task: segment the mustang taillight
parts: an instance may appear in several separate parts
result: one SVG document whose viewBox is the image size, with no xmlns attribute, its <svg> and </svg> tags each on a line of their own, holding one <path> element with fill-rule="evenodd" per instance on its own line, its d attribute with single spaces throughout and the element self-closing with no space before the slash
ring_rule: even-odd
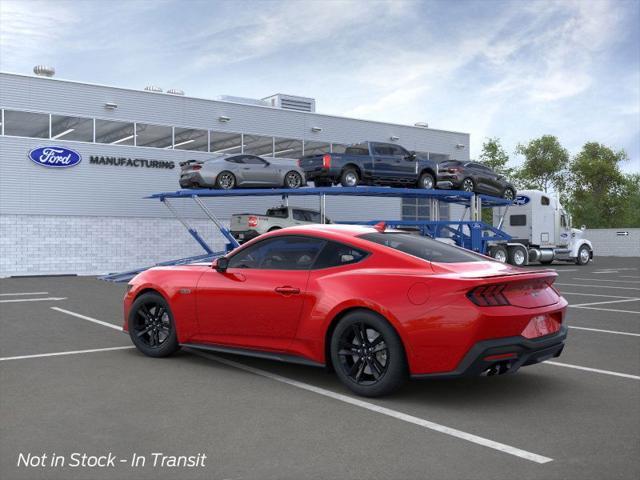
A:
<svg viewBox="0 0 640 480">
<path fill-rule="evenodd" d="M 331 155 L 327 154 L 325 154 L 322 159 L 323 161 L 323 168 L 330 168 L 331 166 Z"/>
<path fill-rule="evenodd" d="M 480 286 L 475 288 L 468 292 L 467 297 L 475 304 L 479 306 L 505 306 L 510 304 L 503 293 L 506 287 L 505 283 L 492 285 Z"/>
<path fill-rule="evenodd" d="M 248 226 L 251 227 L 256 227 L 258 224 L 258 217 L 254 216 L 249 216 L 248 221 Z"/>
</svg>

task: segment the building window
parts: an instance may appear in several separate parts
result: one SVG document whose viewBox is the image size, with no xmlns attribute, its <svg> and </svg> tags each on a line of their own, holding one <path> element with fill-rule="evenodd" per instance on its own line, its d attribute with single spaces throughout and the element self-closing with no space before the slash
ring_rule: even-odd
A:
<svg viewBox="0 0 640 480">
<path fill-rule="evenodd" d="M 208 150 L 208 132 L 205 130 L 189 129 L 176 127 L 174 130 L 174 149 L 202 151 L 207 152 Z"/>
<path fill-rule="evenodd" d="M 89 118 L 84 118 L 56 115 L 51 115 L 51 139 L 56 139 L 87 142 L 93 142 L 93 119 Z"/>
<path fill-rule="evenodd" d="M 160 148 L 171 148 L 173 144 L 173 131 L 172 127 L 140 123 L 136 123 L 136 146 Z"/>
<path fill-rule="evenodd" d="M 134 130 L 134 124 L 132 123 L 116 121 L 95 119 L 95 141 L 98 143 L 125 145 L 134 145 L 134 139 L 135 135 Z"/>
<path fill-rule="evenodd" d="M 46 114 L 6 110 L 4 112 L 4 134 L 11 136 L 18 136 L 38 138 L 49 138 L 50 133 L 49 128 L 50 116 Z"/>
<path fill-rule="evenodd" d="M 243 134 L 244 142 L 244 148 L 243 153 L 246 153 L 254 155 L 272 157 L 274 152 L 273 147 L 273 137 L 260 136 L 256 135 L 251 135 Z"/>
<path fill-rule="evenodd" d="M 327 153 L 331 152 L 331 144 L 326 142 L 304 141 L 304 156 L 311 155 L 315 155 Z"/>
<path fill-rule="evenodd" d="M 212 153 L 227 154 L 235 154 L 242 153 L 243 142 L 241 134 L 233 133 L 218 132 L 210 131 L 210 150 Z"/>
<path fill-rule="evenodd" d="M 402 220 L 411 221 L 431 221 L 430 202 L 430 198 L 402 198 Z M 439 217 L 441 220 L 445 220 L 449 218 L 449 204 L 440 201 L 439 208 Z"/>
<path fill-rule="evenodd" d="M 303 154 L 303 142 L 300 140 L 281 138 L 276 137 L 274 140 L 274 157 L 284 158 L 297 159 L 301 158 Z"/>
</svg>

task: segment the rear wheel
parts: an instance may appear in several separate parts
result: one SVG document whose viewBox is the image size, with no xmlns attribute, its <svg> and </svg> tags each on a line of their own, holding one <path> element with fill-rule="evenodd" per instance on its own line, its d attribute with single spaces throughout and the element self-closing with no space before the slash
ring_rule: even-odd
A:
<svg viewBox="0 0 640 480">
<path fill-rule="evenodd" d="M 359 182 L 359 178 L 358 174 L 356 170 L 352 168 L 348 168 L 343 171 L 341 175 L 340 182 L 343 187 L 353 187 L 357 186 Z"/>
<path fill-rule="evenodd" d="M 581 265 L 586 265 L 589 261 L 591 256 L 590 251 L 590 250 L 587 245 L 582 245 L 579 250 L 576 259 L 576 264 Z"/>
<path fill-rule="evenodd" d="M 504 190 L 503 194 L 503 198 L 509 200 L 514 200 L 515 196 L 515 193 L 513 189 L 509 187 L 508 187 Z"/>
<path fill-rule="evenodd" d="M 508 254 L 509 254 L 508 260 L 510 264 L 516 266 L 521 267 L 527 265 L 528 255 L 527 250 L 521 246 L 514 246 L 509 248 Z"/>
<path fill-rule="evenodd" d="M 145 355 L 153 357 L 164 357 L 173 354 L 180 348 L 178 343 L 174 319 L 168 304 L 164 298 L 158 293 L 150 292 L 142 295 L 135 300 L 131 308 L 128 320 L 129 333 L 133 343 Z"/>
<path fill-rule="evenodd" d="M 292 189 L 296 189 L 301 187 L 303 183 L 302 175 L 296 171 L 289 171 L 285 176 L 285 182 L 284 180 L 285 187 Z"/>
<path fill-rule="evenodd" d="M 433 175 L 429 173 L 423 173 L 420 177 L 418 183 L 418 188 L 425 189 L 434 189 L 435 187 L 435 180 Z"/>
<path fill-rule="evenodd" d="M 475 190 L 475 186 L 474 181 L 470 178 L 465 178 L 462 183 L 460 188 L 464 191 L 468 192 L 472 192 Z"/>
<path fill-rule="evenodd" d="M 504 246 L 500 245 L 496 245 L 496 246 L 491 247 L 489 254 L 493 258 L 497 261 L 502 263 L 506 263 L 508 259 L 508 255 L 507 250 Z"/>
<path fill-rule="evenodd" d="M 235 187 L 236 183 L 236 179 L 234 175 L 228 171 L 223 171 L 217 176 L 216 181 L 216 187 L 222 189 L 231 189 Z"/>
<path fill-rule="evenodd" d="M 371 397 L 386 395 L 400 388 L 409 376 L 404 349 L 400 337 L 385 319 L 372 312 L 364 310 L 359 310 L 350 313 L 340 320 L 333 333 L 330 346 L 332 363 L 339 378 L 348 388 L 359 395 Z"/>
</svg>

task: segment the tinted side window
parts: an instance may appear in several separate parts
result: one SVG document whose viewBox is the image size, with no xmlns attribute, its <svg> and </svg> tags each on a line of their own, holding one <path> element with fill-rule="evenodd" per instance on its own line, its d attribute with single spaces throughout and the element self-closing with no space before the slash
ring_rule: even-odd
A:
<svg viewBox="0 0 640 480">
<path fill-rule="evenodd" d="M 399 146 L 390 146 L 388 147 L 391 153 L 391 155 L 404 157 L 408 155 L 408 152 L 403 148 Z"/>
<path fill-rule="evenodd" d="M 236 163 L 240 164 L 244 163 L 244 157 L 242 156 L 233 156 L 235 157 L 230 157 L 226 159 L 226 161 L 232 163 Z"/>
<path fill-rule="evenodd" d="M 359 236 L 361 238 L 400 251 L 425 260 L 433 262 L 454 263 L 480 261 L 486 261 L 487 258 L 478 254 L 468 251 L 425 237 L 402 233 L 371 233 Z"/>
<path fill-rule="evenodd" d="M 368 252 L 340 243 L 328 241 L 313 266 L 313 269 L 319 269 L 356 263 L 364 259 L 368 254 Z"/>
<path fill-rule="evenodd" d="M 544 196 L 542 196 L 541 199 L 541 205 L 545 205 L 544 206 L 550 205 L 550 199 L 548 197 Z"/>
<path fill-rule="evenodd" d="M 308 221 L 308 219 L 306 216 L 304 211 L 300 210 L 295 210 L 295 209 L 292 211 L 294 220 L 303 221 Z"/>
<path fill-rule="evenodd" d="M 257 165 L 263 165 L 267 163 L 264 160 L 259 157 L 255 156 L 245 156 L 244 159 L 244 163 L 248 164 Z"/>
<path fill-rule="evenodd" d="M 526 215 L 511 215 L 510 218 L 510 226 L 525 226 L 526 224 Z"/>
<path fill-rule="evenodd" d="M 243 250 L 232 256 L 229 262 L 229 268 L 262 269 L 285 270 L 303 270 L 310 269 L 326 242 L 320 239 L 294 236 L 285 236 L 265 240 Z"/>
</svg>

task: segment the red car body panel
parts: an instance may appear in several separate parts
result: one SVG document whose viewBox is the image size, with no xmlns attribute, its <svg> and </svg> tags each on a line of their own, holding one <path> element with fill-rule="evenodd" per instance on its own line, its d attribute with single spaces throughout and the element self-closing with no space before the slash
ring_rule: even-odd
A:
<svg viewBox="0 0 640 480">
<path fill-rule="evenodd" d="M 143 291 L 156 290 L 169 302 L 176 324 L 179 344 L 207 344 L 275 352 L 298 356 L 320 364 L 327 364 L 327 334 L 339 316 L 354 308 L 365 308 L 381 314 L 397 331 L 404 345 L 411 375 L 453 372 L 472 347 L 481 341 L 520 336 L 534 317 L 544 316 L 563 326 L 567 302 L 551 285 L 557 275 L 553 270 L 528 271 L 490 260 L 464 263 L 433 263 L 363 239 L 356 235 L 373 232 L 371 228 L 348 226 L 306 226 L 289 228 L 266 234 L 243 245 L 238 251 L 267 238 L 282 235 L 305 235 L 325 238 L 354 246 L 370 253 L 365 259 L 353 264 L 315 270 L 286 270 L 230 269 L 220 273 L 210 265 L 192 265 L 154 268 L 141 273 L 133 279 L 124 300 L 126 332 L 130 305 Z M 496 284 L 506 285 L 502 293 L 510 304 L 498 306 L 477 306 L 467 295 L 475 288 Z M 284 293 L 274 290 L 285 286 Z M 297 288 L 299 293 L 286 293 Z"/>
</svg>

